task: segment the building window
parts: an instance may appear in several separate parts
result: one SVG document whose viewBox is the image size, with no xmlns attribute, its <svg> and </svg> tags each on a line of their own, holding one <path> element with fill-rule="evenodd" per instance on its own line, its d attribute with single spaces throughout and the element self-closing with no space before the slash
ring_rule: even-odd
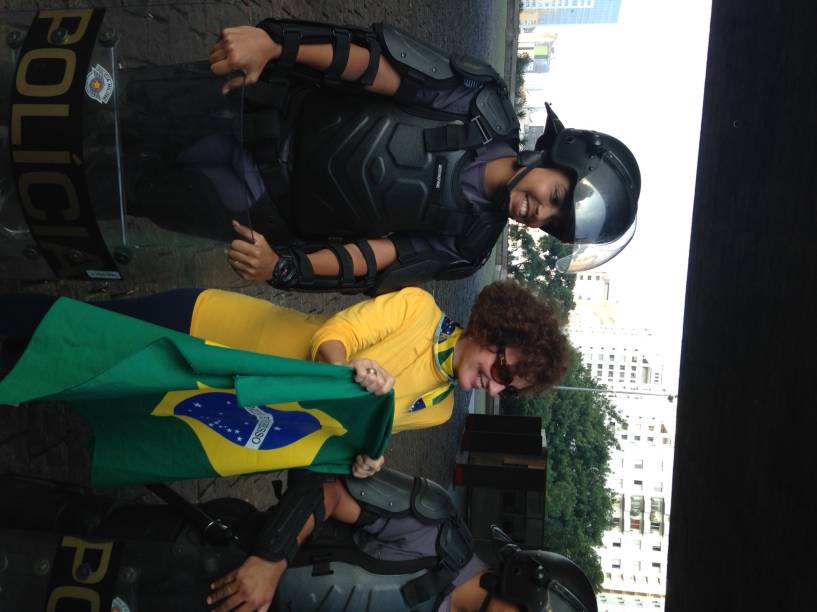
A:
<svg viewBox="0 0 817 612">
<path fill-rule="evenodd" d="M 652 545 L 652 550 L 658 552 L 660 552 L 662 548 L 662 545 L 660 541 Z"/>
<path fill-rule="evenodd" d="M 661 568 L 661 563 L 659 562 L 653 562 L 652 565 L 652 567 L 660 570 Z"/>
<path fill-rule="evenodd" d="M 609 354 L 609 359 L 610 361 L 614 361 L 615 359 L 615 355 L 613 354 Z"/>
<path fill-rule="evenodd" d="M 641 480 L 636 480 L 638 479 L 634 480 L 633 481 L 633 485 L 638 488 L 640 489 L 643 485 L 643 481 Z"/>
<path fill-rule="evenodd" d="M 620 548 L 621 546 L 621 538 L 615 538 L 612 542 L 612 547 Z"/>
<path fill-rule="evenodd" d="M 630 497 L 630 530 L 634 531 L 643 532 L 643 526 L 642 522 L 644 509 L 644 497 L 640 495 Z"/>
<path fill-rule="evenodd" d="M 664 497 L 651 497 L 650 518 L 650 533 L 662 535 L 664 534 Z"/>
<path fill-rule="evenodd" d="M 620 569 L 621 565 L 621 560 L 619 559 L 613 559 L 612 562 L 612 568 L 615 569 Z"/>
</svg>

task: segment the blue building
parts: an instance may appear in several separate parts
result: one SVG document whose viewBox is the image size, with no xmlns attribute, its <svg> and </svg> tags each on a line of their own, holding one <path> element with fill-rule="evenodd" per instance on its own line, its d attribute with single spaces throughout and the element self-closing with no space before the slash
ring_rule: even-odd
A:
<svg viewBox="0 0 817 612">
<path fill-rule="evenodd" d="M 522 0 L 522 9 L 529 11 L 536 11 L 538 15 L 537 25 L 595 24 L 608 23 L 617 23 L 619 14 L 621 0 Z"/>
</svg>

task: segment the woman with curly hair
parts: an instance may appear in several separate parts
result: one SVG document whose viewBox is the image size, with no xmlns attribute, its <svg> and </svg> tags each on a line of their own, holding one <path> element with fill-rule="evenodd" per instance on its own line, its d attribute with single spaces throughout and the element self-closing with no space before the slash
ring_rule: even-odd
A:
<svg viewBox="0 0 817 612">
<path fill-rule="evenodd" d="M 409 288 L 362 301 L 333 315 L 309 315 L 238 293 L 211 289 L 182 289 L 145 297 L 95 302 L 97 306 L 189 334 L 227 347 L 291 358 L 350 365 L 359 384 L 377 395 L 395 389 L 393 432 L 439 425 L 450 418 L 454 404 L 452 391 L 457 385 L 464 390 L 483 389 L 489 394 L 540 392 L 554 385 L 566 371 L 567 344 L 552 304 L 510 281 L 489 284 L 478 295 L 465 330 L 444 314 L 429 293 L 419 288 Z M 0 375 L 11 368 L 56 297 L 27 294 L 0 296 L 0 336 L 7 336 L 0 352 Z M 359 462 L 357 472 L 364 474 L 380 469 L 374 460 Z"/>
</svg>

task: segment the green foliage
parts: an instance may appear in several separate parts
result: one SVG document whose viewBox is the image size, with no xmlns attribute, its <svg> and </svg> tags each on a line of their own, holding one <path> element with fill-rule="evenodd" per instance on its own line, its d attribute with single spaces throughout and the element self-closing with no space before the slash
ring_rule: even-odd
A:
<svg viewBox="0 0 817 612">
<path fill-rule="evenodd" d="M 524 87 L 524 73 L 527 67 L 533 60 L 528 54 L 522 54 L 517 56 L 515 71 L 515 79 L 514 106 L 518 116 L 522 118 L 524 112 L 524 108 L 526 104 L 526 97 Z"/>
<path fill-rule="evenodd" d="M 537 230 L 532 231 L 521 225 L 509 224 L 509 247 L 513 256 L 507 267 L 509 277 L 518 281 L 536 293 L 550 298 L 558 303 L 565 318 L 574 307 L 573 290 L 575 283 L 575 275 L 562 273 L 555 269 L 555 264 L 558 259 L 571 253 L 573 247 L 562 243 L 546 234 Z"/>
<path fill-rule="evenodd" d="M 612 493 L 605 485 L 609 470 L 610 449 L 617 446 L 614 434 L 615 422 L 623 423 L 623 419 L 605 394 L 565 390 L 558 390 L 538 397 L 522 397 L 516 400 L 502 400 L 502 413 L 540 416 L 547 440 L 548 456 L 545 539 L 548 549 L 569 557 L 585 571 L 596 589 L 600 587 L 603 577 L 598 556 L 593 548 L 601 545 L 603 533 L 611 527 Z M 562 384 L 566 386 L 602 389 L 592 378 L 589 371 L 581 362 L 580 354 L 573 349 L 571 366 Z"/>
</svg>

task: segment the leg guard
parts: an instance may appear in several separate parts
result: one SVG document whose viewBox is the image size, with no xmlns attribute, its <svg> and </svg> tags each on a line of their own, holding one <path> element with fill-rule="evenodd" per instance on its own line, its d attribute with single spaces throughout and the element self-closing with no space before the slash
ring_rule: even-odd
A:
<svg viewBox="0 0 817 612">
<path fill-rule="evenodd" d="M 311 514 L 315 516 L 315 528 L 312 534 L 317 534 L 323 522 L 324 512 L 323 475 L 303 470 L 289 470 L 288 487 L 279 504 L 267 513 L 267 517 L 251 550 L 251 554 L 273 561 L 285 559 L 290 563 L 298 549 L 297 537 Z"/>
</svg>

